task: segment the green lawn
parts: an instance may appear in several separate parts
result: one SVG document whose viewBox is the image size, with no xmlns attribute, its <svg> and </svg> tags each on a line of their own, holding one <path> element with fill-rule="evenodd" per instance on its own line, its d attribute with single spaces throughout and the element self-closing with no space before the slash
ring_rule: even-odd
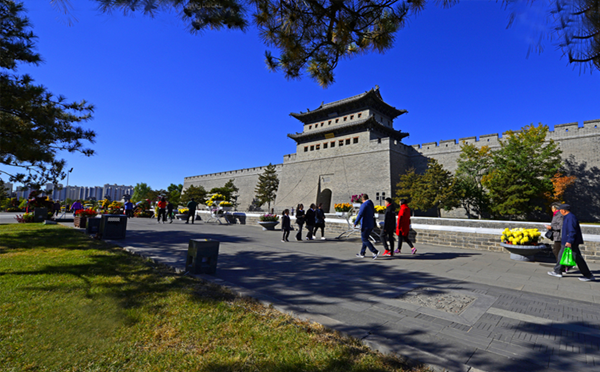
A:
<svg viewBox="0 0 600 372">
<path fill-rule="evenodd" d="M 302 371 L 401 371 L 404 366 L 400 360 L 372 352 L 354 339 L 345 338 L 318 325 L 299 321 L 250 300 L 237 297 L 223 288 L 179 275 L 162 266 L 132 255 L 100 241 L 94 241 L 74 230 L 59 226 L 32 224 L 0 225 L 0 371 Z"/>
</svg>

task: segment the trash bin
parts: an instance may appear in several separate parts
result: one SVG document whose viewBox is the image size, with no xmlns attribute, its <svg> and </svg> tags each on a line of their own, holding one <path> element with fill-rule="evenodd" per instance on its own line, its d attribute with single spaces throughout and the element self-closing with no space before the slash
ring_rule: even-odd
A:
<svg viewBox="0 0 600 372">
<path fill-rule="evenodd" d="M 125 239 L 126 237 L 127 215 L 107 214 L 101 216 L 101 220 L 99 229 L 102 239 Z"/>
<path fill-rule="evenodd" d="M 35 208 L 34 211 L 34 222 L 42 222 L 48 219 L 48 209 L 46 208 Z"/>
<path fill-rule="evenodd" d="M 207 239 L 190 239 L 188 249 L 186 264 L 186 271 L 195 274 L 207 274 L 214 275 L 216 272 L 217 262 L 220 242 L 215 240 Z"/>
<path fill-rule="evenodd" d="M 101 219 L 100 217 L 90 217 L 92 218 L 87 218 L 86 227 L 86 234 L 89 235 L 96 234 L 100 231 Z"/>
</svg>

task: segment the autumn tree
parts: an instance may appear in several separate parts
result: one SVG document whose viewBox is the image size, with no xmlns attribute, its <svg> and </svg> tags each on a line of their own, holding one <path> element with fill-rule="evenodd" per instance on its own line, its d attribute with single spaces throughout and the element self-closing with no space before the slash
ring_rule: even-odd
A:
<svg viewBox="0 0 600 372">
<path fill-rule="evenodd" d="M 512 217 L 526 216 L 534 211 L 542 209 L 540 201 L 546 193 L 553 191 L 553 184 L 551 180 L 561 166 L 561 151 L 556 143 L 552 140 L 546 141 L 546 136 L 549 129 L 546 125 L 539 124 L 538 126 L 530 125 L 525 127 L 520 131 L 508 131 L 500 142 L 501 148 L 493 152 L 493 163 L 489 172 L 482 177 L 482 183 L 489 193 L 490 199 L 490 209 L 493 214 Z"/>
<path fill-rule="evenodd" d="M 174 205 L 177 206 L 179 205 L 183 186 L 182 184 L 174 184 L 172 183 L 168 186 L 167 191 L 167 197 L 170 202 Z"/>
<path fill-rule="evenodd" d="M 55 96 L 42 85 L 35 85 L 30 75 L 16 75 L 18 65 L 24 63 L 38 65 L 42 60 L 39 54 L 33 52 L 35 36 L 32 32 L 22 4 L 7 0 L 0 0 L 0 165 L 7 166 L 0 169 L 0 173 L 8 174 L 10 182 L 18 182 L 36 189 L 49 182 L 55 184 L 66 177 L 65 167 L 66 161 L 57 157 L 57 153 L 64 151 L 71 153 L 79 152 L 86 156 L 94 155 L 94 150 L 84 147 L 83 141 L 94 143 L 95 133 L 76 125 L 92 119 L 93 106 L 84 102 L 67 102 L 63 96 Z"/>
<path fill-rule="evenodd" d="M 416 206 L 422 204 L 422 190 L 421 183 L 422 175 L 418 174 L 414 168 L 410 168 L 406 173 L 400 175 L 400 180 L 396 186 L 396 196 L 394 200 L 396 205 L 400 205 L 400 200 L 404 199 L 409 201 L 408 205 L 412 210 L 417 209 Z"/>
<path fill-rule="evenodd" d="M 488 173 L 492 163 L 492 152 L 489 146 L 483 146 L 479 148 L 473 144 L 463 143 L 461 146 L 461 152 L 457 161 L 457 168 L 455 176 L 455 188 L 460 205 L 465 209 L 468 218 L 472 218 L 473 215 L 477 215 L 481 219 L 483 214 L 487 212 L 489 205 L 489 197 L 482 183 L 482 178 Z"/>
<path fill-rule="evenodd" d="M 237 200 L 239 188 L 236 187 L 234 183 L 234 179 L 229 179 L 231 180 L 227 181 L 223 187 L 219 187 L 213 188 L 210 191 L 211 194 L 219 194 L 224 196 L 226 201 L 231 202 L 237 208 Z"/>
<path fill-rule="evenodd" d="M 552 191 L 544 193 L 549 205 L 550 203 L 557 202 L 562 202 L 565 193 L 568 187 L 574 184 L 577 178 L 576 176 L 564 176 L 562 173 L 558 172 L 551 178 L 551 181 L 553 186 Z"/>
<path fill-rule="evenodd" d="M 203 186 L 197 186 L 191 185 L 182 192 L 180 200 L 180 205 L 186 205 L 192 198 L 199 204 L 203 204 L 206 202 L 206 198 L 207 192 Z"/>
<path fill-rule="evenodd" d="M 257 184 L 255 188 L 255 196 L 261 206 L 266 203 L 268 204 L 268 210 L 270 211 L 270 206 L 271 202 L 275 200 L 279 184 L 279 180 L 277 174 L 275 166 L 270 163 L 264 170 L 263 174 L 259 175 L 259 179 Z"/>
<path fill-rule="evenodd" d="M 134 203 L 147 199 L 150 199 L 150 195 L 149 195 L 152 190 L 152 188 L 145 183 L 138 183 L 134 186 L 133 193 L 130 200 Z"/>
<path fill-rule="evenodd" d="M 451 172 L 447 170 L 435 159 L 431 158 L 428 162 L 428 167 L 422 179 L 422 184 L 425 203 L 418 209 L 427 210 L 431 208 L 435 208 L 438 217 L 441 217 L 441 209 L 448 211 L 459 205 L 455 191 L 454 178 Z"/>
</svg>

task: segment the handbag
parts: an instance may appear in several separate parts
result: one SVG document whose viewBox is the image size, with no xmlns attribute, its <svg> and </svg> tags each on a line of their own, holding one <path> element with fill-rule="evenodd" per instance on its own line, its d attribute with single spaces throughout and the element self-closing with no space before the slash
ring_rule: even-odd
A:
<svg viewBox="0 0 600 372">
<path fill-rule="evenodd" d="M 564 247 L 560 262 L 560 265 L 565 266 L 576 266 L 576 263 L 573 257 L 573 253 L 571 249 L 568 247 Z"/>
<path fill-rule="evenodd" d="M 552 230 L 548 230 L 545 234 L 545 237 L 550 240 L 554 239 L 553 238 L 553 232 Z"/>
</svg>

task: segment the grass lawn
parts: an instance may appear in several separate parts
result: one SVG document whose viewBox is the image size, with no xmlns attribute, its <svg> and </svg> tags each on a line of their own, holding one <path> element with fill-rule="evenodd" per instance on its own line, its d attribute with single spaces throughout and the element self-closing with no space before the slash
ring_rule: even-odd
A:
<svg viewBox="0 0 600 372">
<path fill-rule="evenodd" d="M 60 226 L 33 224 L 0 225 L 0 371 L 295 371 L 395 371 L 410 370 L 397 359 L 372 352 L 354 339 L 343 337 L 318 325 L 300 321 L 263 306 L 249 299 L 240 298 L 223 288 L 184 276 L 100 241 L 94 241 L 75 230 Z"/>
</svg>

